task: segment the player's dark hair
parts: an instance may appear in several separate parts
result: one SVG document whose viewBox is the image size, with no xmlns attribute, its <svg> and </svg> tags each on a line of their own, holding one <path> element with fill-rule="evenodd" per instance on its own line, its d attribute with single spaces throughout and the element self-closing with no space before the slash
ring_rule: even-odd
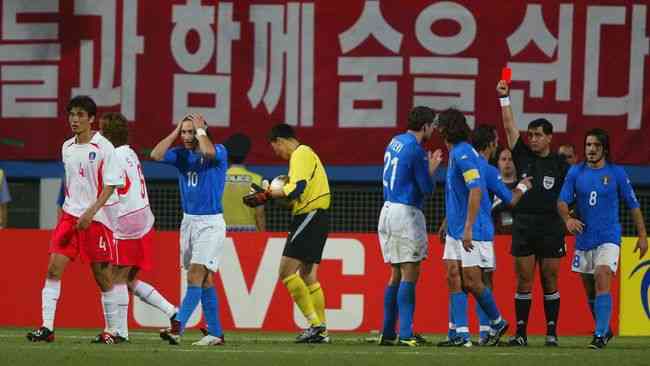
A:
<svg viewBox="0 0 650 366">
<path fill-rule="evenodd" d="M 600 128 L 594 128 L 586 132 L 584 140 L 584 146 L 586 149 L 586 143 L 587 137 L 592 136 L 596 138 L 601 144 L 603 148 L 603 156 L 606 161 L 610 161 L 610 156 L 609 158 L 610 150 L 609 136 L 606 131 Z"/>
<path fill-rule="evenodd" d="M 66 108 L 66 112 L 69 113 L 71 112 L 73 108 L 78 108 L 83 110 L 88 113 L 91 118 L 96 116 L 97 107 L 93 99 L 88 96 L 83 95 L 79 95 L 72 98 L 69 102 Z"/>
<path fill-rule="evenodd" d="M 101 134 L 111 142 L 116 148 L 120 146 L 128 144 L 128 123 L 126 118 L 120 113 L 114 112 L 110 112 L 101 116 Z"/>
<path fill-rule="evenodd" d="M 574 153 L 576 152 L 576 148 L 574 144 L 568 143 L 564 144 L 562 144 L 559 146 L 560 148 L 565 147 L 570 148 Z"/>
<path fill-rule="evenodd" d="M 454 108 L 450 108 L 443 111 L 439 114 L 437 122 L 437 127 L 444 140 L 451 144 L 456 144 L 469 139 L 470 133 L 470 129 L 462 112 Z"/>
<path fill-rule="evenodd" d="M 413 131 L 420 131 L 425 124 L 428 125 L 433 123 L 435 116 L 435 112 L 431 108 L 424 106 L 416 106 L 409 112 L 407 129 Z"/>
<path fill-rule="evenodd" d="M 291 138 L 295 139 L 295 134 L 294 129 L 289 125 L 284 123 L 282 124 L 278 124 L 272 127 L 269 133 L 268 138 L 269 142 L 275 142 L 279 138 L 283 138 L 287 139 Z"/>
<path fill-rule="evenodd" d="M 543 118 L 539 118 L 534 120 L 530 122 L 528 126 L 528 130 L 533 129 L 535 129 L 541 127 L 544 134 L 548 135 L 553 133 L 553 127 L 552 125 L 547 119 Z"/>
<path fill-rule="evenodd" d="M 228 157 L 229 163 L 234 164 L 242 164 L 245 160 L 251 148 L 251 142 L 250 138 L 246 135 L 242 133 L 237 133 L 230 136 L 223 144 L 228 152 Z"/>
<path fill-rule="evenodd" d="M 472 131 L 471 136 L 472 144 L 474 148 L 478 151 L 482 151 L 489 147 L 491 143 L 495 142 L 497 136 L 495 127 L 490 125 L 481 124 Z"/>
</svg>

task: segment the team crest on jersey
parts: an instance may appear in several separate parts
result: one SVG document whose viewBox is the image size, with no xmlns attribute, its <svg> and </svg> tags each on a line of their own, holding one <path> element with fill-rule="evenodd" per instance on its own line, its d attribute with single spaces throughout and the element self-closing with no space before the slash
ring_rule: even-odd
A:
<svg viewBox="0 0 650 366">
<path fill-rule="evenodd" d="M 94 161 L 96 157 L 96 153 L 94 152 L 89 152 L 89 153 L 88 157 L 90 161 Z"/>
<path fill-rule="evenodd" d="M 605 175 L 604 177 L 603 175 L 603 185 L 608 185 L 609 181 L 609 177 Z"/>
<path fill-rule="evenodd" d="M 548 190 L 549 190 L 553 187 L 555 183 L 555 179 L 554 177 L 544 176 L 543 179 L 543 187 Z"/>
</svg>

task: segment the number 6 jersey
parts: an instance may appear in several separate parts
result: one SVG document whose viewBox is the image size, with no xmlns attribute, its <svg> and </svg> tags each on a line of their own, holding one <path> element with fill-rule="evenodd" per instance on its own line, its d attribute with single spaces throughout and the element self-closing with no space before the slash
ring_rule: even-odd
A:
<svg viewBox="0 0 650 366">
<path fill-rule="evenodd" d="M 153 226 L 155 219 L 149 205 L 148 194 L 141 164 L 135 152 L 127 144 L 117 148 L 106 158 L 104 184 L 110 186 L 116 186 L 119 203 L 116 209 L 110 210 L 116 217 L 112 218 L 115 222 L 114 235 L 115 239 L 139 239 L 149 232 Z"/>
</svg>

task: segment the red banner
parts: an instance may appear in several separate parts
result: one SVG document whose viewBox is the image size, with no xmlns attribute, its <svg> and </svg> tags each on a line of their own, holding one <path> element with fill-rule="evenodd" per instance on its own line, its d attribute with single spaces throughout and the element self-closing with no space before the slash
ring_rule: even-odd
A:
<svg viewBox="0 0 650 366">
<path fill-rule="evenodd" d="M 285 237 L 273 234 L 236 233 L 229 236 L 216 282 L 222 319 L 225 329 L 258 329 L 274 331 L 294 331 L 305 324 L 301 314 L 293 305 L 287 292 L 278 279 L 277 272 Z M 334 234 L 328 239 L 319 273 L 320 281 L 325 291 L 328 329 L 349 331 L 365 331 L 380 329 L 383 317 L 383 297 L 384 287 L 389 277 L 389 267 L 383 263 L 376 234 Z M 26 327 L 41 324 L 41 290 L 46 271 L 48 231 L 26 230 L 0 230 L 0 240 L 5 249 L 3 253 L 8 260 L 3 267 L 3 281 L 0 286 L 0 312 L 10 315 L 2 317 L 0 325 Z M 87 265 L 74 262 L 65 272 L 56 317 L 56 327 L 103 327 L 103 320 L 98 290 Z M 420 332 L 445 332 L 447 324 L 448 293 L 442 259 L 442 247 L 435 236 L 431 236 L 429 259 L 423 263 L 420 281 L 417 286 L 417 305 L 415 317 L 415 329 Z M 587 334 L 593 331 L 593 323 L 579 276 L 570 272 L 570 261 L 567 257 L 562 263 L 559 288 L 562 298 L 559 326 L 560 334 Z M 143 274 L 142 279 L 152 284 L 174 304 L 180 303 L 182 282 L 179 267 L 178 233 L 165 232 L 156 234 L 155 270 Z M 509 237 L 498 237 L 496 243 L 497 269 L 494 282 L 497 302 L 505 318 L 514 322 L 513 296 L 515 285 L 515 277 L 509 249 Z M 163 314 L 133 297 L 130 312 L 130 327 L 162 327 L 168 324 Z M 534 295 L 530 327 L 531 333 L 538 334 L 545 332 L 542 291 L 537 282 Z M 618 314 L 618 281 L 613 281 L 614 314 Z M 199 309 L 188 325 L 192 326 L 200 322 L 201 313 Z M 470 308 L 472 329 L 477 329 L 473 304 Z M 618 329 L 618 316 L 613 316 L 614 329 Z M 20 258 L 29 258 L 29 270 L 24 270 L 27 263 Z M 574 252 L 570 241 L 569 253 Z"/>
<path fill-rule="evenodd" d="M 423 104 L 438 110 L 452 106 L 458 107 L 475 123 L 501 124 L 495 88 L 502 66 L 512 67 L 512 104 L 521 130 L 534 118 L 547 117 L 555 127 L 554 143 L 573 143 L 581 147 L 585 130 L 595 127 L 606 128 L 613 137 L 613 157 L 621 163 L 650 164 L 650 145 L 644 141 L 648 134 L 648 66 L 647 1 L 629 2 L 595 0 L 567 3 L 554 0 L 504 2 L 495 7 L 491 1 L 408 1 L 348 0 L 344 6 L 334 1 L 305 1 L 253 0 L 249 1 L 165 0 L 152 2 L 141 0 L 3 1 L 0 41 L 0 159 L 60 159 L 60 146 L 69 135 L 64 106 L 72 95 L 91 94 L 103 111 L 121 111 L 132 122 L 132 145 L 144 153 L 173 129 L 173 123 L 191 110 L 206 114 L 215 141 L 222 141 L 233 132 L 246 132 L 255 141 L 248 162 L 259 164 L 279 163 L 265 141 L 270 126 L 284 121 L 297 127 L 300 140 L 314 147 L 326 164 L 382 164 L 383 149 L 392 135 L 404 129 L 409 108 Z M 431 147 L 442 145 L 435 137 Z M 340 154 L 353 147 L 353 154 Z"/>
</svg>

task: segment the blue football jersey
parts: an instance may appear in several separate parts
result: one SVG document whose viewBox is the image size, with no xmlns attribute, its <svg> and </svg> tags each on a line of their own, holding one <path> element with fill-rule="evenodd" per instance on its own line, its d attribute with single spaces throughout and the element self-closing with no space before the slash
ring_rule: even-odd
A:
<svg viewBox="0 0 650 366">
<path fill-rule="evenodd" d="M 175 147 L 167 151 L 162 162 L 175 166 L 179 172 L 179 186 L 183 211 L 188 214 L 199 215 L 219 214 L 223 212 L 222 203 L 222 197 L 224 189 L 227 166 L 227 151 L 223 145 L 216 143 L 215 148 L 216 156 L 214 160 L 205 159 L 201 153 L 182 147 Z"/>
<path fill-rule="evenodd" d="M 461 240 L 463 236 L 464 227 L 467 216 L 469 190 L 475 188 L 481 188 L 483 203 L 483 196 L 487 194 L 486 182 L 484 177 L 480 174 L 481 165 L 479 155 L 473 147 L 466 142 L 462 142 L 454 145 L 450 152 L 448 169 L 447 170 L 445 195 L 447 226 L 447 233 L 454 239 Z M 494 231 L 491 216 L 487 216 L 481 215 L 480 208 L 472 229 L 472 239 L 478 241 L 489 241 L 493 239 Z M 489 197 L 485 197 L 489 202 Z"/>
<path fill-rule="evenodd" d="M 604 243 L 612 243 L 620 245 L 621 239 L 621 227 L 619 219 L 619 201 L 624 201 L 629 209 L 638 208 L 639 204 L 627 175 L 622 167 L 607 162 L 602 169 L 594 169 L 583 163 L 571 167 L 561 190 L 559 201 L 569 204 L 576 203 L 576 208 L 579 218 L 585 225 L 582 233 L 576 236 L 576 248 L 580 250 L 590 250 Z"/>
<path fill-rule="evenodd" d="M 473 240 L 492 241 L 494 237 L 495 230 L 492 218 L 492 201 L 490 194 L 495 195 L 504 202 L 508 203 L 512 202 L 512 192 L 502 181 L 499 172 L 494 166 L 490 165 L 484 157 L 479 155 L 478 160 L 480 177 L 485 180 L 485 185 L 480 187 L 482 188 L 480 208 L 475 222 L 473 228 Z"/>
<path fill-rule="evenodd" d="M 413 134 L 409 133 L 404 133 L 394 137 L 387 146 L 384 156 L 383 183 L 383 190 L 384 200 L 397 203 L 414 206 L 422 209 L 424 197 L 432 193 L 434 185 L 434 179 L 429 175 L 428 164 L 428 159 L 426 153 Z"/>
</svg>

